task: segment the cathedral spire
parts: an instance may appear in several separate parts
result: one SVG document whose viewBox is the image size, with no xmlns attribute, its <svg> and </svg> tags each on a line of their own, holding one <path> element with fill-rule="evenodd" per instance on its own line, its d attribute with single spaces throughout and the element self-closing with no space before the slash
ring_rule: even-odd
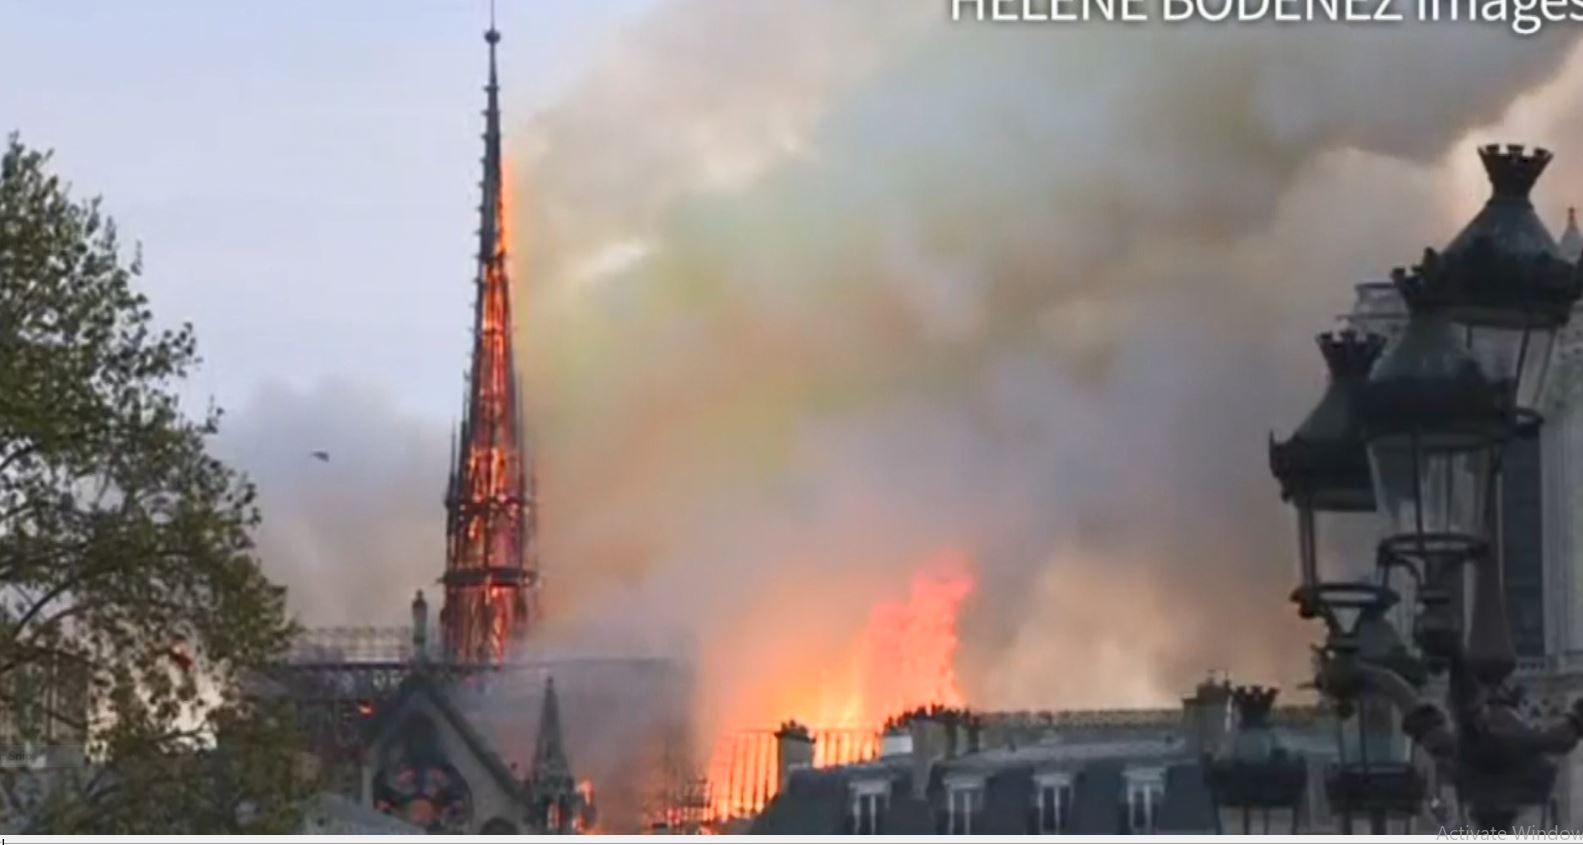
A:
<svg viewBox="0 0 1583 845">
<path fill-rule="evenodd" d="M 564 781 L 571 786 L 571 767 L 565 749 L 559 713 L 558 697 L 556 693 L 553 677 L 547 679 L 542 703 L 533 764 L 533 777 L 536 782 Z"/>
<path fill-rule="evenodd" d="M 529 799 L 535 815 L 535 827 L 545 833 L 566 833 L 572 831 L 576 818 L 584 812 L 583 799 L 578 790 L 565 747 L 559 713 L 558 699 L 552 676 L 546 683 L 529 783 Z"/>
<path fill-rule="evenodd" d="M 533 553 L 534 503 L 518 404 L 513 343 L 513 315 L 507 258 L 508 239 L 496 50 L 500 38 L 492 20 L 485 34 L 489 57 L 474 315 L 473 345 L 461 426 L 447 498 L 447 557 L 444 577 L 445 604 L 442 616 L 447 660 L 469 664 L 497 664 L 505 659 L 509 644 L 522 638 L 537 618 L 538 569 Z"/>
<path fill-rule="evenodd" d="M 497 254 L 504 257 L 503 226 L 503 183 L 499 102 L 499 89 L 496 54 L 500 36 L 494 25 L 494 10 L 491 4 L 491 25 L 484 35 L 488 46 L 488 81 L 485 89 L 486 98 L 482 198 L 480 208 L 479 245 L 479 261 L 481 265 L 494 260 Z"/>
</svg>

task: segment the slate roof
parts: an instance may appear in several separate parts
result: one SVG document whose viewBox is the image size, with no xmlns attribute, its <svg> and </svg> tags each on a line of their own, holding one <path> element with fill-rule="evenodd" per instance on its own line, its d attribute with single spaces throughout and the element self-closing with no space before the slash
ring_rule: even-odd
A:
<svg viewBox="0 0 1583 845">
<path fill-rule="evenodd" d="M 788 784 L 752 823 L 749 833 L 795 833 L 811 835 L 837 835 L 848 833 L 849 793 L 849 776 L 840 770 L 805 770 L 790 779 Z"/>
<path fill-rule="evenodd" d="M 1122 809 L 1124 797 L 1123 763 L 1115 760 L 1103 760 L 1092 763 L 1079 772 L 1073 783 L 1073 807 L 1069 816 L 1068 829 L 1070 833 L 1082 835 L 1105 835 L 1125 832 L 1125 818 Z"/>
<path fill-rule="evenodd" d="M 988 835 L 1024 835 L 1034 831 L 1035 774 L 1056 760 L 1066 764 L 1059 767 L 1072 773 L 1072 807 L 1068 808 L 1066 834 L 1111 835 L 1128 833 L 1124 768 L 1131 763 L 1158 766 L 1164 771 L 1164 794 L 1154 816 L 1157 833 L 1203 833 L 1215 829 L 1215 810 L 1199 763 L 1186 757 L 1179 743 L 1109 743 L 1089 743 L 1071 748 L 1048 746 L 1032 749 L 996 749 L 938 762 L 932 769 L 923 800 L 913 796 L 910 758 L 884 759 L 829 769 L 806 769 L 792 772 L 786 789 L 751 823 L 750 834 L 829 835 L 851 833 L 851 786 L 855 782 L 885 778 L 892 784 L 880 832 L 887 835 L 932 835 L 945 832 L 946 778 L 953 774 L 982 774 L 985 778 L 982 810 L 974 820 L 973 833 Z"/>
<path fill-rule="evenodd" d="M 1203 750 L 1223 746 L 1228 737 L 1208 730 L 1193 718 L 1202 702 L 1184 698 L 1184 709 L 1119 710 L 983 714 L 981 736 L 940 746 L 916 723 L 909 727 L 911 743 L 894 746 L 900 753 L 836 767 L 794 769 L 787 774 L 787 785 L 748 827 L 753 834 L 827 835 L 853 832 L 854 786 L 863 785 L 866 793 L 878 780 L 888 784 L 887 801 L 879 821 L 879 833 L 887 835 L 934 835 L 948 833 L 949 785 L 961 780 L 982 783 L 981 805 L 971 824 L 971 833 L 993 836 L 1025 835 L 1037 831 L 1038 782 L 1046 774 L 1062 773 L 1069 778 L 1069 805 L 1063 808 L 1063 833 L 1092 836 L 1130 834 L 1128 782 L 1140 769 L 1159 779 L 1152 812 L 1153 834 L 1205 834 L 1216 830 L 1219 815 L 1206 779 Z M 1278 736 L 1280 745 L 1303 758 L 1311 769 L 1336 759 L 1333 714 L 1322 706 L 1277 707 L 1270 715 L 1270 731 Z M 935 760 L 928 764 L 901 748 L 924 750 Z M 1227 693 L 1222 715 L 1229 716 L 1229 682 L 1222 685 Z M 914 777 L 928 778 L 922 789 L 913 790 Z"/>
<path fill-rule="evenodd" d="M 1157 814 L 1156 831 L 1163 834 L 1200 832 L 1214 830 L 1217 823 L 1217 812 L 1201 766 L 1193 764 L 1171 766 L 1166 770 L 1163 803 Z"/>
</svg>

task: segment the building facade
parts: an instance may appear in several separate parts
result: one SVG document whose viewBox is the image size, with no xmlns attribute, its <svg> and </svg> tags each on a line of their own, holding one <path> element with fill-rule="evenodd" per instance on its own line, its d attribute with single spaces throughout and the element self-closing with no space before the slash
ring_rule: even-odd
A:
<svg viewBox="0 0 1583 845">
<path fill-rule="evenodd" d="M 1514 619 L 1536 616 L 1543 633 L 1543 652 L 1522 661 L 1519 671 L 1529 691 L 1528 705 L 1535 714 L 1551 715 L 1562 712 L 1571 701 L 1583 695 L 1583 314 L 1575 310 L 1569 325 L 1561 331 L 1553 355 L 1550 378 L 1542 406 L 1545 422 L 1536 451 L 1541 510 L 1537 533 L 1541 560 L 1538 599 L 1526 608 L 1514 608 Z M 1583 760 L 1575 754 L 1562 764 L 1556 787 L 1553 811 L 1557 824 L 1569 828 L 1583 822 Z M 1558 243 L 1563 257 L 1576 263 L 1583 254 L 1583 238 L 1572 210 Z"/>
<path fill-rule="evenodd" d="M 932 708 L 901 715 L 886 727 L 878 756 L 863 762 L 814 767 L 814 735 L 793 723 L 778 732 L 779 791 L 749 827 L 752 833 L 814 835 L 1212 834 L 1222 832 L 1207 773 L 1208 760 L 1230 748 L 1236 728 L 1230 684 L 1205 681 L 1178 709 L 992 713 Z M 1341 829 L 1326 792 L 1327 774 L 1338 759 L 1336 717 L 1319 707 L 1288 707 L 1275 710 L 1270 724 L 1282 753 L 1301 761 L 1307 773 L 1301 796 L 1285 827 L 1270 826 L 1268 833 L 1317 833 L 1335 833 Z"/>
</svg>

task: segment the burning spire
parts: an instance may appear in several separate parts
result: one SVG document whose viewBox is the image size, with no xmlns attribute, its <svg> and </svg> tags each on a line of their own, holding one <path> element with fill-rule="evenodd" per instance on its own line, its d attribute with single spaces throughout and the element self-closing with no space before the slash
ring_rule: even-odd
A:
<svg viewBox="0 0 1583 845">
<path fill-rule="evenodd" d="M 507 237 L 496 58 L 499 35 L 492 22 L 485 36 L 489 51 L 486 120 L 473 345 L 463 420 L 457 437 L 447 495 L 447 559 L 444 577 L 445 599 L 442 615 L 445 657 L 455 662 L 488 664 L 503 661 L 509 643 L 521 638 L 537 618 L 538 569 L 535 551 L 535 505 L 530 462 L 524 448 L 516 391 L 510 289 L 507 268 Z"/>
</svg>

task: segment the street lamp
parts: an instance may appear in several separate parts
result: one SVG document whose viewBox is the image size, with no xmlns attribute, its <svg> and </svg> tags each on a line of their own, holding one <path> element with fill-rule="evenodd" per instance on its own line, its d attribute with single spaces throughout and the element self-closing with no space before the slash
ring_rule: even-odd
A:
<svg viewBox="0 0 1583 845">
<path fill-rule="evenodd" d="M 1532 727 L 1520 717 L 1518 695 L 1506 682 L 1516 664 L 1498 558 L 1491 554 L 1487 505 L 1500 452 L 1517 420 L 1508 384 L 1487 377 L 1452 324 L 1445 298 L 1429 276 L 1398 273 L 1395 278 L 1411 313 L 1402 335 L 1375 367 L 1362 393 L 1364 422 L 1379 508 L 1393 525 L 1380 546 L 1382 566 L 1406 568 L 1419 582 L 1419 617 L 1413 634 L 1434 668 L 1450 671 L 1446 708 L 1422 698 L 1401 673 L 1376 661 L 1343 655 L 1328 667 L 1328 686 L 1353 686 L 1384 697 L 1404 714 L 1403 727 L 1453 783 L 1481 828 L 1509 830 L 1520 806 L 1544 801 L 1554 781 L 1553 757 L 1575 747 L 1583 727 L 1578 710 L 1548 729 Z M 1475 568 L 1471 623 L 1464 634 L 1461 618 L 1463 565 Z"/>
<path fill-rule="evenodd" d="M 1535 211 L 1528 194 L 1552 158 L 1550 151 L 1518 145 L 1487 145 L 1478 151 L 1493 191 L 1483 208 L 1440 253 L 1427 249 L 1417 272 L 1425 287 L 1443 305 L 1450 320 L 1463 329 L 1467 347 L 1489 377 L 1505 387 L 1524 424 L 1538 423 L 1537 407 L 1549 369 L 1556 334 L 1566 323 L 1581 291 L 1577 273 Z"/>
<path fill-rule="evenodd" d="M 1320 557 L 1341 558 L 1361 540 L 1372 538 L 1376 524 L 1376 504 L 1358 406 L 1362 387 L 1385 342 L 1381 336 L 1348 330 L 1319 335 L 1317 342 L 1329 370 L 1329 380 L 1322 398 L 1288 439 L 1278 442 L 1271 437 L 1269 448 L 1270 469 L 1280 483 L 1283 498 L 1292 504 L 1298 517 L 1299 579 L 1292 596 L 1304 619 L 1329 613 L 1324 597 L 1339 580 L 1333 563 L 1321 574 Z M 1338 620 L 1326 618 L 1333 628 Z"/>
<path fill-rule="evenodd" d="M 1207 761 L 1207 782 L 1217 810 L 1217 833 L 1238 832 L 1244 834 L 1297 833 L 1299 812 L 1307 782 L 1307 768 L 1304 759 L 1283 747 L 1268 721 L 1277 690 L 1273 688 L 1239 687 L 1232 694 L 1237 716 L 1237 726 L 1222 754 Z"/>
<path fill-rule="evenodd" d="M 1303 618 L 1322 618 L 1329 634 L 1316 653 L 1322 666 L 1363 660 L 1392 670 L 1414 695 L 1425 677 L 1422 665 L 1413 658 L 1385 616 L 1400 600 L 1396 592 L 1383 583 L 1340 577 L 1334 559 L 1320 571 L 1321 544 L 1327 558 L 1351 555 L 1355 569 L 1359 561 L 1372 562 L 1374 555 L 1356 541 L 1373 541 L 1380 525 L 1362 414 L 1363 393 L 1385 341 L 1382 335 L 1349 331 L 1321 334 L 1317 340 L 1331 375 L 1323 397 L 1288 440 L 1270 445 L 1270 464 L 1285 499 L 1293 504 L 1298 514 L 1299 585 L 1293 595 Z M 1377 834 L 1386 833 L 1390 819 L 1411 819 L 1425 792 L 1424 779 L 1407 757 L 1407 744 L 1380 727 L 1384 702 L 1352 677 L 1321 672 L 1319 687 L 1337 708 L 1339 761 L 1326 772 L 1326 794 L 1348 834 L 1358 822 Z M 1325 516 L 1323 544 L 1318 519 Z"/>
<path fill-rule="evenodd" d="M 1353 705 L 1351 714 L 1338 726 L 1340 747 L 1344 756 L 1327 774 L 1325 782 L 1327 798 L 1333 811 L 1341 821 L 1341 833 L 1350 834 L 1362 824 L 1370 834 L 1411 833 L 1411 822 L 1419 813 L 1426 790 L 1426 780 L 1411 758 L 1411 749 L 1404 736 L 1395 730 L 1390 702 L 1374 695 L 1359 697 Z M 1397 822 L 1398 830 L 1391 830 L 1391 821 Z"/>
<path fill-rule="evenodd" d="M 1374 587 L 1372 602 L 1362 591 L 1357 595 L 1358 619 L 1348 636 L 1337 637 L 1335 631 L 1318 653 L 1321 663 L 1317 687 L 1335 703 L 1339 761 L 1328 770 L 1325 783 L 1328 800 L 1341 821 L 1342 832 L 1350 834 L 1357 823 L 1366 823 L 1371 834 L 1387 834 L 1392 818 L 1401 822 L 1400 833 L 1407 833 L 1426 793 L 1426 780 L 1412 760 L 1410 746 L 1391 724 L 1391 700 L 1354 673 L 1332 670 L 1361 664 L 1389 674 L 1393 689 L 1415 699 L 1427 675 L 1422 663 L 1412 656 L 1385 615 L 1395 601 L 1395 594 L 1387 588 Z"/>
<path fill-rule="evenodd" d="M 1401 336 L 1378 362 L 1362 392 L 1363 419 L 1378 508 L 1390 527 L 1380 546 L 1380 562 L 1388 570 L 1405 567 L 1417 582 L 1420 613 L 1414 635 L 1425 653 L 1440 666 L 1460 644 L 1461 566 L 1475 562 L 1490 563 L 1488 535 L 1489 502 L 1498 452 L 1509 432 L 1511 418 L 1505 392 L 1489 378 L 1465 346 L 1437 291 L 1420 277 L 1397 273 L 1396 281 L 1411 314 Z M 1500 575 L 1493 565 L 1480 565 L 1480 570 Z M 1509 630 L 1504 644 L 1510 650 Z"/>
<path fill-rule="evenodd" d="M 1454 784 L 1459 801 L 1481 829 L 1509 831 L 1521 807 L 1545 803 L 1553 787 L 1557 757 L 1570 752 L 1583 736 L 1583 699 L 1550 726 L 1531 726 L 1520 714 L 1522 693 L 1508 680 L 1516 665 L 1501 569 L 1496 488 L 1503 449 L 1514 436 L 1533 437 L 1542 421 L 1538 411 L 1555 336 L 1580 296 L 1579 275 L 1535 215 L 1528 195 L 1551 154 L 1514 145 L 1479 150 L 1494 193 L 1479 214 L 1440 254 L 1430 249 L 1413 272 L 1397 270 L 1391 280 L 1410 312 L 1406 323 L 1352 396 L 1366 449 L 1375 506 L 1389 526 L 1377 549 L 1380 578 L 1374 583 L 1327 582 L 1317 574 L 1313 516 L 1300 516 L 1300 613 L 1325 618 L 1330 634 L 1319 652 L 1317 685 L 1345 719 L 1355 716 L 1356 752 L 1337 766 L 1326 784 L 1349 830 L 1353 811 L 1364 813 L 1373 831 L 1381 833 L 1390 814 L 1410 816 L 1422 802 L 1422 778 L 1381 713 L 1386 704 L 1402 714 L 1401 729 L 1430 759 L 1440 782 Z M 1339 449 L 1322 455 L 1333 466 L 1294 472 L 1304 452 L 1281 443 L 1270 455 L 1286 499 L 1317 512 L 1303 485 L 1290 482 L 1316 475 L 1356 477 L 1355 458 Z M 1384 614 L 1398 599 L 1389 582 L 1398 570 L 1409 573 L 1417 595 L 1413 637 L 1425 660 L 1409 655 Z M 1447 674 L 1444 703 L 1431 700 L 1421 692 L 1426 669 Z M 1464 625 L 1467 567 L 1473 570 L 1471 619 Z"/>
</svg>

